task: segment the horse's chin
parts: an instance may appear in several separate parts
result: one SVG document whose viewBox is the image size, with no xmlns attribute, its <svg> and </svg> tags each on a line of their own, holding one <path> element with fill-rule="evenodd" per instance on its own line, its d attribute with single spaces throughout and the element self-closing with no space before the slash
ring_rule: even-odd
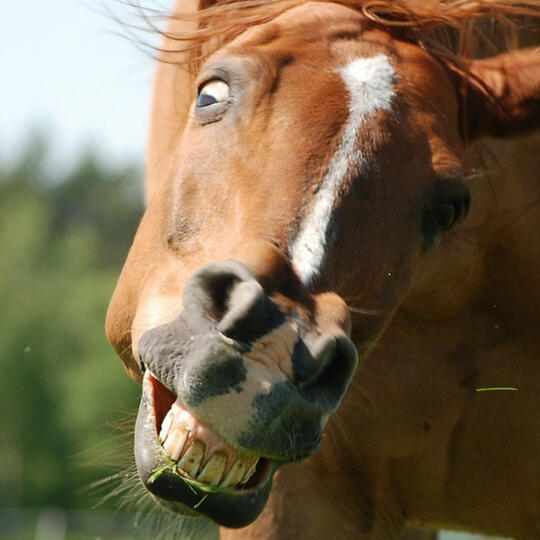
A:
<svg viewBox="0 0 540 540">
<path fill-rule="evenodd" d="M 157 418 L 160 414 L 155 390 L 156 380 L 146 375 L 143 382 L 142 395 L 135 428 L 135 459 L 139 475 L 145 487 L 155 498 L 159 504 L 176 513 L 197 517 L 206 517 L 223 526 L 233 528 L 243 527 L 254 521 L 262 511 L 271 490 L 273 474 L 278 467 L 278 462 L 265 458 L 259 458 L 255 471 L 246 483 L 227 487 L 210 485 L 183 474 L 179 470 L 176 463 L 168 456 L 159 440 L 157 428 L 162 419 Z"/>
</svg>

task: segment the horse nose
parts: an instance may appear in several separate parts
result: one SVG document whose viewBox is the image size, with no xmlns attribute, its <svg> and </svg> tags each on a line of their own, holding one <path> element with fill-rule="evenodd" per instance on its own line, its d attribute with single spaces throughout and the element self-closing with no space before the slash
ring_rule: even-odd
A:
<svg viewBox="0 0 540 540">
<path fill-rule="evenodd" d="M 281 370 L 295 383 L 300 384 L 311 400 L 316 395 L 329 403 L 332 410 L 339 401 L 357 363 L 357 352 L 344 332 L 324 331 L 313 327 L 313 321 L 301 320 L 299 315 L 285 314 L 268 294 L 249 268 L 239 261 L 227 260 L 207 265 L 198 270 L 187 283 L 183 295 L 184 309 L 183 316 L 192 331 L 201 335 L 215 335 L 216 330 L 224 337 L 234 341 L 242 351 L 255 357 L 261 348 L 267 353 L 272 350 Z"/>
<path fill-rule="evenodd" d="M 256 454 L 289 460 L 307 456 L 318 446 L 326 416 L 335 411 L 344 395 L 357 363 L 356 350 L 343 330 L 329 321 L 341 318 L 338 299 L 314 300 L 318 313 L 313 313 L 304 305 L 266 285 L 250 267 L 238 261 L 228 260 L 210 264 L 197 270 L 186 284 L 183 294 L 183 311 L 175 320 L 147 331 L 138 342 L 141 359 L 152 375 L 161 382 L 202 422 L 217 429 L 220 437 L 231 445 Z"/>
<path fill-rule="evenodd" d="M 269 300 L 262 286 L 247 267 L 238 261 L 221 261 L 204 266 L 191 277 L 186 286 L 183 297 L 185 314 L 197 328 L 213 326 L 223 335 L 240 343 L 248 343 L 268 332 L 269 329 L 283 322 L 283 316 L 277 307 Z"/>
</svg>

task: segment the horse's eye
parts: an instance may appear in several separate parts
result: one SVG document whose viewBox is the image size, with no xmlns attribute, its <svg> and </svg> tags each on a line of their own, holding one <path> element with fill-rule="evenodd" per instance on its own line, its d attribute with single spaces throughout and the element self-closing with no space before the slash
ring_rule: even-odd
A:
<svg viewBox="0 0 540 540">
<path fill-rule="evenodd" d="M 435 220 L 440 231 L 444 231 L 450 228 L 457 220 L 463 212 L 458 202 L 446 202 L 444 203 L 439 203 L 433 206 L 431 210 L 433 217 Z"/>
<path fill-rule="evenodd" d="M 220 79 L 213 79 L 202 85 L 199 90 L 196 102 L 196 107 L 201 108 L 206 107 L 218 103 L 225 103 L 230 97 L 229 85 Z"/>
<path fill-rule="evenodd" d="M 468 191 L 452 200 L 448 200 L 436 202 L 425 211 L 423 218 L 423 229 L 426 241 L 426 247 L 438 244 L 442 233 L 450 228 L 462 217 L 468 213 L 470 206 L 470 196 Z"/>
</svg>

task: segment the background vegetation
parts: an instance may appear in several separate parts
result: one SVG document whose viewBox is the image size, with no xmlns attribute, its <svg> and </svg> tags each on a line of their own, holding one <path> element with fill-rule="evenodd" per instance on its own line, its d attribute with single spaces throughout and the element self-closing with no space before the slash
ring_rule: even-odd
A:
<svg viewBox="0 0 540 540">
<path fill-rule="evenodd" d="M 73 170 L 58 177 L 46 173 L 47 148 L 38 136 L 30 142 L 20 160 L 10 168 L 0 165 L 0 407 L 2 414 L 0 433 L 0 506 L 5 518 L 0 520 L 0 538 L 8 537 L 6 513 L 7 509 L 50 508 L 88 508 L 99 501 L 87 488 L 95 481 L 116 471 L 121 461 L 130 461 L 130 451 L 123 436 L 110 426 L 138 408 L 139 387 L 127 378 L 120 362 L 105 339 L 103 328 L 106 307 L 142 211 L 140 166 L 114 168 L 101 165 L 96 155 L 90 152 L 82 158 Z M 101 509 L 113 508 L 117 503 L 106 501 Z"/>
</svg>

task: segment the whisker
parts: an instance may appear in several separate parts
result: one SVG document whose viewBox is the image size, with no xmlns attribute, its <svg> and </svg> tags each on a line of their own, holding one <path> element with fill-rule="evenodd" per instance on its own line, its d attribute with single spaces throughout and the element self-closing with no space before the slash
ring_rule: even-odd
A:
<svg viewBox="0 0 540 540">
<path fill-rule="evenodd" d="M 361 314 L 365 315 L 376 316 L 384 316 L 390 314 L 390 312 L 381 310 L 364 308 L 348 305 L 348 309 L 352 312 Z"/>
</svg>

